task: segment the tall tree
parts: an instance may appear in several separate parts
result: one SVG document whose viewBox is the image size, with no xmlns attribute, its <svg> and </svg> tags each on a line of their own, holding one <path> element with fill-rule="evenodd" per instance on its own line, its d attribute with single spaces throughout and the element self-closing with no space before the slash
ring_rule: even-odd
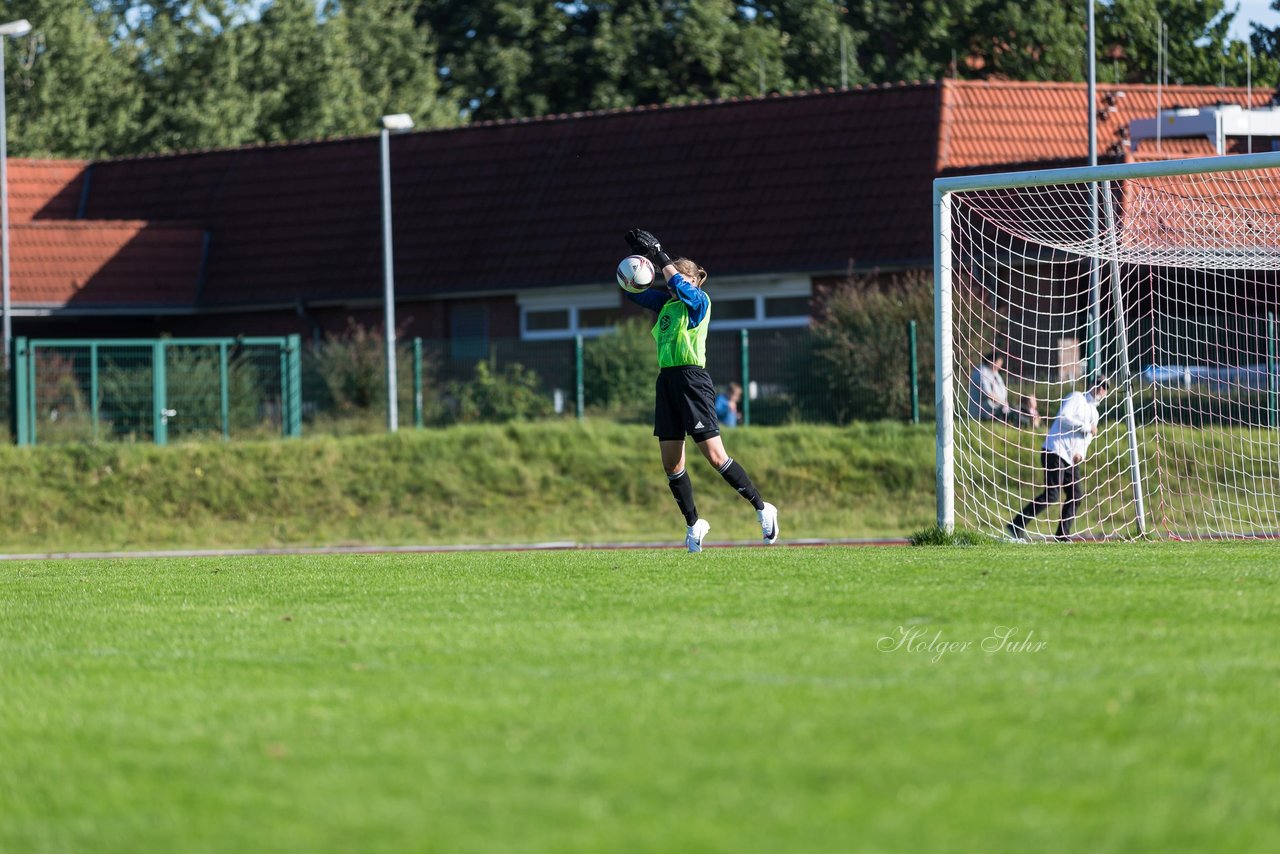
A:
<svg viewBox="0 0 1280 854">
<path fill-rule="evenodd" d="M 868 80 L 858 63 L 858 49 L 867 35 L 852 28 L 849 7 L 842 3 L 805 0 L 757 0 L 739 5 L 748 10 L 753 21 L 770 26 L 775 32 L 785 70 L 783 84 L 785 88 L 804 89 L 854 85 Z"/>
<path fill-rule="evenodd" d="M 573 15 L 557 0 L 445 0 L 419 3 L 417 19 L 440 37 L 440 61 L 444 93 L 453 99 L 463 115 L 477 119 L 535 115 L 554 111 L 562 99 L 556 87 L 564 79 L 564 69 L 554 66 L 574 49 L 563 47 Z"/>
<path fill-rule="evenodd" d="M 248 5 L 220 4 L 212 9 L 201 4 L 166 1 L 153 4 L 133 4 L 124 17 L 131 24 L 128 36 L 139 48 L 138 72 L 147 95 L 143 115 L 145 134 L 141 150 L 153 152 L 235 145 L 255 140 L 260 110 L 247 85 L 252 47 L 251 31 L 238 26 L 252 10 Z"/>
<path fill-rule="evenodd" d="M 277 0 L 264 7 L 252 2 L 229 2 L 207 6 L 176 0 L 133 7 L 133 37 L 145 47 L 140 68 L 148 94 L 146 149 L 156 151 L 373 132 L 380 114 L 409 111 L 422 126 L 448 125 L 458 120 L 452 106 L 438 97 L 439 81 L 429 31 L 415 24 L 412 6 L 404 0 L 367 0 L 347 3 L 327 2 L 317 7 L 314 0 Z"/>
<path fill-rule="evenodd" d="M 419 4 L 419 19 L 439 34 L 445 90 L 464 114 L 476 120 L 747 94 L 809 86 L 812 79 L 839 82 L 839 7 L 825 0 L 813 12 L 805 2 L 736 3 L 731 0 L 582 0 L 570 3 L 553 0 L 444 0 Z M 788 52 L 808 63 L 798 75 L 787 68 Z M 783 21 L 806 27 L 795 39 L 783 30 Z"/>
<path fill-rule="evenodd" d="M 392 112 L 407 112 L 424 128 L 456 125 L 461 118 L 452 104 L 442 93 L 437 63 L 438 45 L 430 28 L 416 25 L 413 4 L 407 0 L 365 0 L 361 2 L 343 3 L 329 24 L 339 55 L 345 59 L 334 72 L 354 85 L 349 87 L 350 123 L 345 132 L 356 132 L 378 116 Z"/>
<path fill-rule="evenodd" d="M 976 76 L 1024 80 L 1078 80 L 1084 77 L 1086 62 L 1086 46 L 1084 10 L 1080 4 L 1064 4 L 1057 0 L 1027 0 L 1020 2 L 1005 0 L 986 0 L 979 2 L 961 26 L 964 40 L 960 46 L 960 68 Z"/>
<path fill-rule="evenodd" d="M 1260 58 L 1264 66 L 1256 79 L 1263 84 L 1275 87 L 1280 93 L 1280 27 L 1271 28 L 1253 23 L 1250 44 L 1256 57 Z M 1280 11 L 1280 0 L 1272 0 L 1270 7 L 1273 11 Z"/>
<path fill-rule="evenodd" d="M 82 0 L 28 0 L 5 3 L 5 21 L 25 17 L 34 24 L 30 37 L 8 40 L 5 46 L 5 75 L 9 117 L 8 139 L 10 155 L 96 157 L 137 151 L 141 134 L 139 115 L 143 94 L 134 70 L 134 52 L 130 45 L 116 42 L 114 35 L 121 23 L 111 8 L 100 9 Z"/>
<path fill-rule="evenodd" d="M 1167 53 L 1165 57 L 1166 81 L 1170 83 L 1244 85 L 1249 75 L 1248 44 L 1231 39 L 1230 30 L 1236 7 L 1221 0 L 1116 0 L 1099 6 L 1099 79 L 1126 82 L 1157 82 L 1159 27 L 1161 20 L 1168 29 Z M 1266 85 L 1275 86 L 1280 66 L 1275 57 L 1264 52 L 1252 58 L 1252 75 L 1255 82 L 1266 80 Z"/>
<path fill-rule="evenodd" d="M 894 4 L 880 0 L 859 0 L 848 4 L 849 26 L 861 36 L 857 52 L 858 65 L 869 79 L 877 82 L 932 78 L 946 75 L 952 63 L 966 57 L 968 45 L 964 32 L 977 7 L 977 0 L 903 0 Z"/>
<path fill-rule="evenodd" d="M 858 52 L 861 65 L 872 79 L 887 80 L 954 75 L 963 77 L 1035 80 L 1084 80 L 1086 64 L 1085 5 L 1077 3 L 1063 4 L 1054 0 L 904 0 L 898 3 L 866 0 L 850 4 L 850 25 L 867 35 Z M 1156 21 L 1162 18 L 1169 28 L 1169 77 L 1171 82 L 1242 85 L 1246 78 L 1245 44 L 1230 40 L 1229 29 L 1235 12 L 1222 0 L 1105 0 L 1096 6 L 1098 79 L 1128 82 L 1156 82 Z M 1266 77 L 1274 66 L 1264 60 L 1254 70 Z"/>
<path fill-rule="evenodd" d="M 1085 72 L 1084 6 L 1052 0 L 454 0 L 0 0 L 12 18 L 27 16 L 37 26 L 32 38 L 8 42 L 6 67 L 14 153 L 98 156 L 370 132 L 381 113 L 409 112 L 421 126 L 831 86 L 952 75 L 982 78 L 1082 80 Z M 1241 84 L 1246 78 L 1246 45 L 1230 40 L 1228 0 L 1102 0 L 1098 8 L 1099 79 L 1126 82 L 1155 81 L 1158 18 L 1169 26 L 1169 82 Z M 1254 28 L 1253 80 L 1261 88 L 1280 83 L 1280 29 Z"/>
</svg>

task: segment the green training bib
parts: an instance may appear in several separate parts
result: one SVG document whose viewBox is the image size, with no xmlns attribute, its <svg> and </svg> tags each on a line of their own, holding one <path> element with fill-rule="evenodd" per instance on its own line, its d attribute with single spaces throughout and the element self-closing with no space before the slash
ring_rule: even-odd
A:
<svg viewBox="0 0 1280 854">
<path fill-rule="evenodd" d="M 690 330 L 687 306 L 678 299 L 672 299 L 664 305 L 652 330 L 652 334 L 657 344 L 658 363 L 661 368 L 691 365 L 706 368 L 705 344 L 710 320 L 710 308 L 709 304 L 701 323 Z"/>
</svg>

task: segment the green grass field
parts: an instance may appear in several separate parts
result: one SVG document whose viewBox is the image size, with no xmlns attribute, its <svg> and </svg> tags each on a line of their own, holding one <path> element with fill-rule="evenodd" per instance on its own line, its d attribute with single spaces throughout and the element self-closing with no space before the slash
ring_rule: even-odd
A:
<svg viewBox="0 0 1280 854">
<path fill-rule="evenodd" d="M 918 850 L 1136 851 L 1280 849 L 1280 744 L 1275 711 L 1280 701 L 1280 571 L 1273 544 L 1244 543 L 932 548 L 577 552 L 50 562 L 0 565 L 0 851 L 35 851 Z"/>
</svg>

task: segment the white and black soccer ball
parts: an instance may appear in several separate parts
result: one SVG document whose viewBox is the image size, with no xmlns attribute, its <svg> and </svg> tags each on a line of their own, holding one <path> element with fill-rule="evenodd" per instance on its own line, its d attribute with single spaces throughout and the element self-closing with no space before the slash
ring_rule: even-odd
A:
<svg viewBox="0 0 1280 854">
<path fill-rule="evenodd" d="M 638 255 L 632 255 L 625 258 L 619 263 L 616 276 L 619 286 L 626 291 L 633 293 L 639 293 L 645 291 L 655 279 L 655 270 L 653 264 L 648 258 Z"/>
</svg>

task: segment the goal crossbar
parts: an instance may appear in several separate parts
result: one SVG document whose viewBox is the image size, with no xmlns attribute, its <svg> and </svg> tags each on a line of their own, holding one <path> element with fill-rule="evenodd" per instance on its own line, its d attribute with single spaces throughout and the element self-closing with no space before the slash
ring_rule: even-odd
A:
<svg viewBox="0 0 1280 854">
<path fill-rule="evenodd" d="M 1280 167 L 1280 151 L 1241 155 L 1217 156 L 1172 160 L 1109 164 L 943 177 L 933 180 L 935 206 L 942 194 L 967 190 L 1019 188 L 1060 184 L 1093 183 L 1141 178 L 1152 178 L 1248 171 Z"/>
</svg>

